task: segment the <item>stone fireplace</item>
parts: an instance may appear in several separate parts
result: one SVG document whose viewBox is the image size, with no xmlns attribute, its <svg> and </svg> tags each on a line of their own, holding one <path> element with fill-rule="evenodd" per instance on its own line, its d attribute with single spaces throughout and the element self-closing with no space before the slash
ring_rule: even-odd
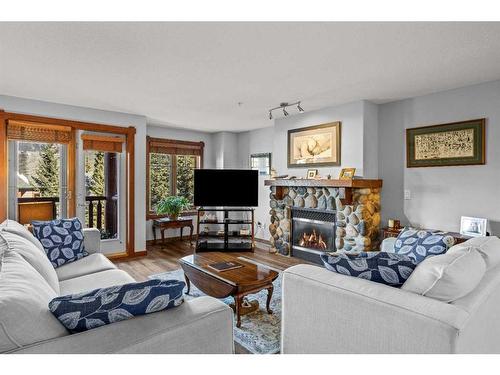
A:
<svg viewBox="0 0 500 375">
<path fill-rule="evenodd" d="M 273 250 L 283 255 L 296 256 L 312 261 L 319 261 L 319 253 L 335 251 L 350 252 L 368 251 L 378 249 L 379 244 L 380 208 L 380 191 L 382 184 L 381 180 L 358 179 L 352 180 L 310 180 L 302 179 L 284 180 L 266 180 L 265 184 L 270 186 L 270 222 L 271 246 Z"/>
</svg>

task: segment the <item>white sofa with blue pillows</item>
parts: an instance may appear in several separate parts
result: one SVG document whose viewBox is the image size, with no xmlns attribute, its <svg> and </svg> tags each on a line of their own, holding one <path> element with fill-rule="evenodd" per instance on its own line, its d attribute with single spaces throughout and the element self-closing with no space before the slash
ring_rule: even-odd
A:
<svg viewBox="0 0 500 375">
<path fill-rule="evenodd" d="M 211 297 L 202 297 L 183 302 L 179 307 L 133 318 L 71 335 L 49 310 L 48 304 L 54 297 L 134 282 L 130 275 L 119 269 L 100 252 L 100 232 L 95 229 L 84 229 L 84 243 L 88 256 L 54 269 L 47 257 L 40 242 L 20 224 L 10 220 L 0 224 L 0 353 L 219 353 L 228 354 L 233 352 L 232 311 L 227 305 Z"/>
<path fill-rule="evenodd" d="M 444 254 L 428 257 L 420 263 L 400 289 L 382 284 L 333 272 L 321 267 L 309 265 L 298 265 L 284 271 L 283 280 L 282 323 L 282 354 L 311 353 L 500 353 L 500 242 L 500 238 L 492 236 L 473 239 L 452 247 Z M 393 251 L 395 239 L 383 240 L 381 250 L 388 252 Z"/>
</svg>

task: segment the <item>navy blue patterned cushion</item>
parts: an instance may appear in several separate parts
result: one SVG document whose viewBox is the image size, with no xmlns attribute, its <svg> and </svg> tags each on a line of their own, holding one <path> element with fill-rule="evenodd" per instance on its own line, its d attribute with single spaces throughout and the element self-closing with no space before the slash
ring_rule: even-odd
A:
<svg viewBox="0 0 500 375">
<path fill-rule="evenodd" d="M 454 245 L 455 241 L 454 237 L 444 232 L 440 232 L 410 228 L 405 228 L 397 237 L 394 247 L 395 253 L 399 254 L 406 255 L 413 259 L 419 263 L 429 256 L 439 255 L 445 253 L 450 247 Z"/>
<path fill-rule="evenodd" d="M 183 290 L 186 283 L 176 280 L 155 280 L 138 283 L 134 283 L 99 289 L 88 292 L 54 298 L 49 304 L 49 308 L 53 315 L 72 333 L 80 332 L 112 323 L 178 306 L 183 302 Z"/>
<path fill-rule="evenodd" d="M 69 219 L 60 219 L 49 221 L 32 221 L 34 235 L 41 243 L 46 253 L 54 268 L 56 268 L 65 264 L 82 258 L 88 255 L 84 247 L 84 239 L 82 229 L 82 224 L 78 218 L 73 218 Z"/>
<path fill-rule="evenodd" d="M 392 253 L 378 252 L 365 252 L 358 254 L 347 254 L 341 253 L 333 255 L 321 255 L 321 258 L 326 268 L 331 271 L 350 276 L 361 278 L 375 282 L 397 287 L 401 286 L 411 274 L 417 265 L 414 260 L 404 255 L 400 255 Z"/>
</svg>

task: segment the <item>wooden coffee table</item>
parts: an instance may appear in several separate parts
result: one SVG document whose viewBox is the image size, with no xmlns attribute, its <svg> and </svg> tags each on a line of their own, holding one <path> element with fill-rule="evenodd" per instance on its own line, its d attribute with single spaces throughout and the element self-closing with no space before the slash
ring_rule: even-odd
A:
<svg viewBox="0 0 500 375">
<path fill-rule="evenodd" d="M 217 298 L 225 298 L 229 296 L 234 297 L 235 303 L 235 310 L 237 321 L 236 326 L 241 327 L 241 308 L 243 297 L 247 295 L 256 293 L 267 288 L 267 298 L 266 309 L 269 314 L 273 313 L 270 306 L 273 290 L 273 286 L 272 282 L 278 277 L 279 273 L 266 267 L 248 262 L 230 254 L 219 252 L 208 252 L 204 253 L 197 253 L 180 259 L 179 262 L 184 272 L 189 294 L 191 282 L 207 295 Z M 240 263 L 243 267 L 231 270 L 219 272 L 207 266 L 210 264 L 228 261 L 233 262 Z"/>
</svg>

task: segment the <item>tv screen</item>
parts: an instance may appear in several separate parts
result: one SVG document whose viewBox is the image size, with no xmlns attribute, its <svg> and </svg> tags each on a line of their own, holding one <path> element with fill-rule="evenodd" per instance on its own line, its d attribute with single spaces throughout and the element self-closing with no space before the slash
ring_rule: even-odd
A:
<svg viewBox="0 0 500 375">
<path fill-rule="evenodd" d="M 194 171 L 194 206 L 214 207 L 218 206 L 229 207 L 253 207 L 258 206 L 258 170 L 214 169 L 198 169 Z"/>
</svg>

